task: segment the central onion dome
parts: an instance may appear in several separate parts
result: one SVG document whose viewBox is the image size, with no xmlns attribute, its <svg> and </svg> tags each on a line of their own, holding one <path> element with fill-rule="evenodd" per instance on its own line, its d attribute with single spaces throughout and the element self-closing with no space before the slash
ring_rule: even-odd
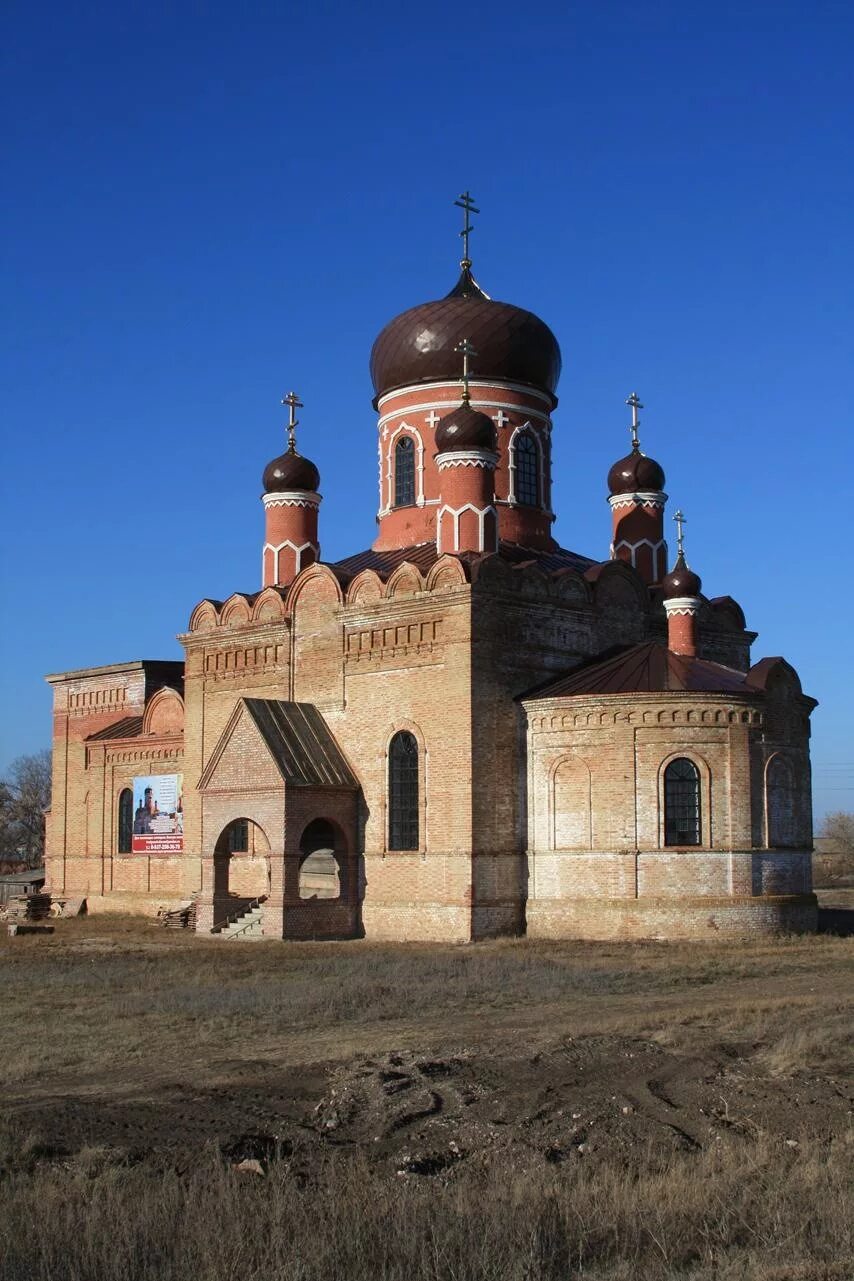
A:
<svg viewBox="0 0 854 1281">
<path fill-rule="evenodd" d="M 265 493 L 279 493 L 293 491 L 312 493 L 318 490 L 320 482 L 319 472 L 314 463 L 296 452 L 296 448 L 289 448 L 284 454 L 270 462 L 264 470 L 262 481 Z"/>
<path fill-rule="evenodd" d="M 485 414 L 473 409 L 466 399 L 458 408 L 443 416 L 437 424 L 435 442 L 438 453 L 472 450 L 495 450 L 497 441 L 495 426 L 492 419 Z"/>
<path fill-rule="evenodd" d="M 663 490 L 665 482 L 665 474 L 660 464 L 640 451 L 639 447 L 635 447 L 630 454 L 613 465 L 608 474 L 608 485 L 611 495 L 644 492 L 659 492 Z"/>
<path fill-rule="evenodd" d="M 476 282 L 466 264 L 455 287 L 444 299 L 424 303 L 400 314 L 387 324 L 375 341 L 371 354 L 370 369 L 377 400 L 387 392 L 414 384 L 457 381 L 459 364 L 456 348 L 462 340 L 469 339 L 477 351 L 477 379 L 521 383 L 545 391 L 556 405 L 555 391 L 561 371 L 561 354 L 557 340 L 547 325 L 530 311 L 491 299 Z"/>
</svg>

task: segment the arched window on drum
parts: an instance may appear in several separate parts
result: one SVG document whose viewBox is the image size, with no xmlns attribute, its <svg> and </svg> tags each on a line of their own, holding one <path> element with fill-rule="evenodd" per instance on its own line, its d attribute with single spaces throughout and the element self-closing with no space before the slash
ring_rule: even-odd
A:
<svg viewBox="0 0 854 1281">
<path fill-rule="evenodd" d="M 398 851 L 415 850 L 419 849 L 419 772 L 418 745 L 414 735 L 405 730 L 395 734 L 389 745 L 388 778 L 388 849 Z"/>
<path fill-rule="evenodd" d="M 514 494 L 516 502 L 522 505 L 536 507 L 541 505 L 539 465 L 539 451 L 530 431 L 523 431 L 514 440 L 514 459 L 515 469 Z"/>
<path fill-rule="evenodd" d="M 774 756 L 769 763 L 766 771 L 767 843 L 769 847 L 784 847 L 796 844 L 796 802 L 793 771 L 788 761 L 780 756 Z"/>
<path fill-rule="evenodd" d="M 413 505 L 415 501 L 415 453 L 414 442 L 411 436 L 402 435 L 397 442 L 394 451 L 394 506 L 399 507 Z"/>
<path fill-rule="evenodd" d="M 664 781 L 665 829 L 665 846 L 697 846 L 701 844 L 701 811 L 700 776 L 696 765 L 687 758 L 677 758 L 669 763 L 665 771 Z"/>
</svg>

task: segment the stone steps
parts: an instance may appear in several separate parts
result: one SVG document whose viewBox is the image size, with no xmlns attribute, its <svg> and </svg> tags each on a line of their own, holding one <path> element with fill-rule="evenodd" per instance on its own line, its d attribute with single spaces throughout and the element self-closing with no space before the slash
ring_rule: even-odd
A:
<svg viewBox="0 0 854 1281">
<path fill-rule="evenodd" d="M 263 938 L 262 924 L 263 912 L 262 906 L 258 905 L 249 908 L 239 916 L 232 920 L 215 932 L 214 938 L 249 941 Z"/>
</svg>

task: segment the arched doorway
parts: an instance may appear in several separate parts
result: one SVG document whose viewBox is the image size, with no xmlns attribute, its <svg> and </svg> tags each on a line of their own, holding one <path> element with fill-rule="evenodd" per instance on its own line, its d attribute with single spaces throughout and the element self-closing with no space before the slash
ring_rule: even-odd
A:
<svg viewBox="0 0 854 1281">
<path fill-rule="evenodd" d="M 214 851 L 214 899 L 221 900 L 227 898 L 238 900 L 251 900 L 265 896 L 269 892 L 270 874 L 270 844 L 262 828 L 249 818 L 238 818 L 230 822 L 219 835 Z"/>
<path fill-rule="evenodd" d="M 361 916 L 359 906 L 359 887 L 358 860 L 354 850 L 354 833 L 338 821 L 318 816 L 304 827 L 298 843 L 298 852 L 292 857 L 287 875 L 288 886 L 284 925 L 284 937 L 306 939 L 352 938 L 361 936 Z"/>
<path fill-rule="evenodd" d="M 315 819 L 305 828 L 300 841 L 299 896 L 301 901 L 347 901 L 347 851 L 343 838 L 333 824 L 324 819 Z"/>
</svg>

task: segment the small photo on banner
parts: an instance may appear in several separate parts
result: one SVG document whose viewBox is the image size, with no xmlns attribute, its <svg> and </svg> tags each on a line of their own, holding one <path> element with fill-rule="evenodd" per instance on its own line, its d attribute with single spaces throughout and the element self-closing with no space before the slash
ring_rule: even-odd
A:
<svg viewBox="0 0 854 1281">
<path fill-rule="evenodd" d="M 132 837 L 132 852 L 137 853 L 178 853 L 183 851 L 183 776 L 179 774 L 136 777 L 133 781 L 134 814 Z"/>
</svg>

